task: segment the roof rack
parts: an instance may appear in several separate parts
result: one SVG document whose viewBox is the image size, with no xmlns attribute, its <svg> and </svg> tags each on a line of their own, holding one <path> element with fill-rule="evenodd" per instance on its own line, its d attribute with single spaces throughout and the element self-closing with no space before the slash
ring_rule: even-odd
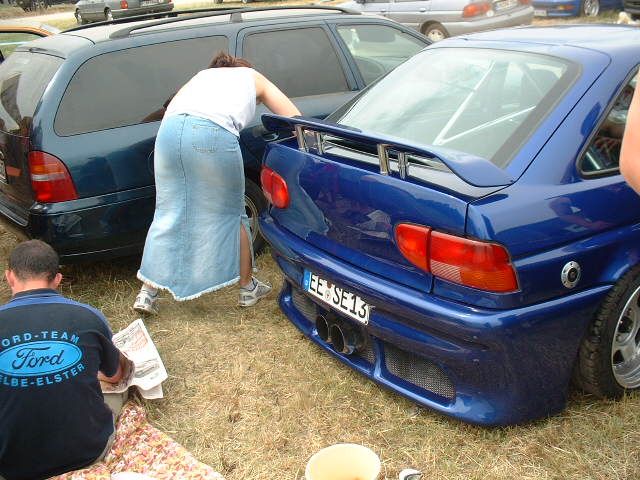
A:
<svg viewBox="0 0 640 480">
<path fill-rule="evenodd" d="M 73 27 L 64 30 L 64 32 L 71 32 L 106 25 L 114 25 L 123 24 L 140 21 L 148 19 L 158 19 L 164 17 L 176 17 L 183 14 L 194 14 L 210 12 L 219 12 L 239 9 L 243 7 L 231 7 L 227 8 L 209 8 L 186 10 L 172 10 L 165 12 L 143 14 L 125 17 L 86 24 Z"/>
<path fill-rule="evenodd" d="M 359 14 L 359 12 L 337 6 L 303 5 L 291 5 L 289 6 L 250 7 L 213 8 L 171 11 L 163 13 L 154 13 L 128 17 L 115 20 L 99 22 L 87 25 L 78 26 L 65 30 L 65 32 L 70 32 L 103 25 L 115 25 L 141 21 L 148 19 L 158 19 L 158 17 L 166 17 L 154 22 L 146 23 L 142 25 L 138 24 L 118 30 L 112 33 L 109 38 L 114 39 L 127 37 L 135 30 L 169 24 L 192 19 L 212 17 L 224 15 L 230 15 L 230 22 L 243 22 L 242 14 L 250 12 L 288 10 L 319 10 L 336 12 L 348 14 Z M 178 16 L 186 16 L 181 18 Z"/>
</svg>

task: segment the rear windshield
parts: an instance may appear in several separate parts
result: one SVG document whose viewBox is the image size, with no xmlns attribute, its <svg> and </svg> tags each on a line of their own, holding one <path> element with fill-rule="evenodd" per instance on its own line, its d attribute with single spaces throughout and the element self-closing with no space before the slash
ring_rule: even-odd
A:
<svg viewBox="0 0 640 480">
<path fill-rule="evenodd" d="M 564 93 L 578 74 L 578 65 L 557 58 L 544 55 L 497 50 L 464 48 L 435 48 L 417 55 L 385 77 L 362 95 L 347 109 L 336 112 L 330 117 L 331 121 L 369 131 L 390 135 L 422 144 L 438 146 L 483 157 L 502 167 L 507 165 L 519 147 Z"/>
<path fill-rule="evenodd" d="M 28 134 L 33 116 L 45 89 L 63 61 L 61 58 L 46 55 L 27 52 L 15 52 L 0 64 L 0 131 L 26 136 Z"/>
</svg>

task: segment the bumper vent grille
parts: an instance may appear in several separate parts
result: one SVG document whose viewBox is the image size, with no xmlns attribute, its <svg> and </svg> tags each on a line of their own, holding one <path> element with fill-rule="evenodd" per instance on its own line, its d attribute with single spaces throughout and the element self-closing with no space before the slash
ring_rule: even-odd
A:
<svg viewBox="0 0 640 480">
<path fill-rule="evenodd" d="M 367 342 L 362 346 L 357 349 L 353 354 L 360 357 L 365 360 L 372 365 L 375 364 L 375 355 L 371 341 L 370 337 Z"/>
<path fill-rule="evenodd" d="M 317 315 L 317 308 L 315 304 L 305 295 L 299 289 L 292 286 L 291 293 L 292 291 L 292 300 L 294 305 L 299 312 L 310 322 L 314 323 Z"/>
<path fill-rule="evenodd" d="M 452 400 L 455 396 L 455 389 L 453 384 L 441 368 L 429 361 L 421 357 L 397 348 L 389 344 L 385 344 L 385 358 L 387 370 L 392 374 L 408 382 L 446 398 Z"/>
</svg>

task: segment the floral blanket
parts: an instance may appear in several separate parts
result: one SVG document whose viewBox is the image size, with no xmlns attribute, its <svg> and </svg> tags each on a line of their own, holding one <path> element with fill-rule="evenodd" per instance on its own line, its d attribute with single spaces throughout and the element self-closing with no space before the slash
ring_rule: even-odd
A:
<svg viewBox="0 0 640 480">
<path fill-rule="evenodd" d="M 198 461 L 183 447 L 168 436 L 148 423 L 143 407 L 130 401 L 124 406 L 116 427 L 116 436 L 110 452 L 105 456 L 104 460 L 84 469 L 78 470 L 54 477 L 49 480 L 110 480 L 112 475 L 121 474 L 124 478 L 124 472 L 142 474 L 153 479 L 162 480 L 176 479 L 185 480 L 224 480 L 222 476 L 210 467 Z"/>
</svg>

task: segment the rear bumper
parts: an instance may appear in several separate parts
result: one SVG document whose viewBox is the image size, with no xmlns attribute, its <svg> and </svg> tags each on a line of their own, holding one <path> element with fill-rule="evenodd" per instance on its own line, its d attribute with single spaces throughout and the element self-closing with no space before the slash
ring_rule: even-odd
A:
<svg viewBox="0 0 640 480">
<path fill-rule="evenodd" d="M 545 303 L 509 310 L 481 310 L 423 293 L 371 274 L 315 248 L 281 228 L 267 215 L 262 215 L 261 226 L 263 235 L 272 246 L 273 256 L 287 279 L 279 300 L 283 312 L 307 337 L 338 359 L 373 380 L 423 405 L 465 421 L 487 425 L 499 425 L 520 423 L 556 413 L 564 409 L 575 357 L 586 327 L 610 286 L 604 286 Z M 302 291 L 302 276 L 305 268 L 361 297 L 374 308 L 366 327 L 344 317 Z M 367 341 L 367 346 L 351 355 L 340 354 L 318 336 L 314 323 L 317 314 L 327 315 L 360 330 Z"/>
<path fill-rule="evenodd" d="M 580 15 L 580 2 L 568 0 L 570 1 L 540 2 L 534 2 L 534 15 L 537 17 L 572 17 Z"/>
<path fill-rule="evenodd" d="M 142 250 L 148 228 L 153 217 L 155 202 L 155 187 L 144 187 L 136 189 L 100 196 L 53 204 L 35 204 L 22 214 L 17 214 L 5 198 L 0 197 L 0 218 L 4 227 L 16 234 L 21 238 L 38 238 L 50 244 L 58 252 L 63 263 L 78 261 L 106 259 L 135 254 Z"/>
<path fill-rule="evenodd" d="M 118 18 L 139 15 L 151 13 L 157 13 L 169 11 L 173 10 L 175 4 L 171 3 L 164 3 L 155 5 L 129 9 L 112 10 L 113 18 Z"/>
<path fill-rule="evenodd" d="M 533 7 L 528 6 L 511 13 L 507 13 L 472 21 L 441 22 L 451 36 L 455 36 L 470 33 L 476 32 L 531 24 L 533 17 Z"/>
</svg>

